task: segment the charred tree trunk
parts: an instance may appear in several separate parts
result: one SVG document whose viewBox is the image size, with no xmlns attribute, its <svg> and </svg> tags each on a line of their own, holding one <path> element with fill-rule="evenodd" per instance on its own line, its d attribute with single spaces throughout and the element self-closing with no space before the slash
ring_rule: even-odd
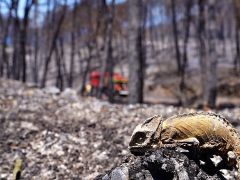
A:
<svg viewBox="0 0 240 180">
<path fill-rule="evenodd" d="M 92 51 L 93 47 L 91 46 L 93 46 L 90 42 L 87 47 L 88 47 L 89 56 L 86 61 L 86 66 L 83 73 L 82 79 L 82 83 L 79 91 L 81 95 L 84 95 L 85 91 L 85 88 L 87 80 L 87 76 L 90 69 L 92 57 Z"/>
<path fill-rule="evenodd" d="M 240 44 L 239 29 L 240 28 L 236 27 L 235 34 L 236 51 L 236 53 L 234 61 L 234 65 L 235 73 L 238 74 L 240 67 Z"/>
<path fill-rule="evenodd" d="M 38 75 L 38 63 L 39 47 L 39 31 L 37 26 L 38 10 L 38 4 L 36 4 L 34 13 L 35 25 L 34 35 L 35 39 L 34 40 L 34 57 L 32 69 L 33 73 L 32 71 L 33 76 L 33 80 L 37 85 L 38 83 L 39 78 Z"/>
<path fill-rule="evenodd" d="M 57 46 L 55 49 L 55 54 L 56 58 L 55 56 L 57 71 L 56 83 L 56 87 L 57 87 L 62 91 L 64 87 L 64 83 L 63 85 L 64 82 L 62 70 L 62 59 L 61 52 L 60 54 Z"/>
<path fill-rule="evenodd" d="M 174 40 L 175 52 L 177 67 L 177 71 L 179 75 L 181 72 L 181 57 L 179 45 L 178 39 L 179 41 L 178 35 L 177 20 L 176 7 L 175 0 L 171 0 L 171 7 L 172 19 L 173 35 Z"/>
<path fill-rule="evenodd" d="M 63 10 L 60 17 L 53 34 L 52 43 L 51 41 L 50 49 L 46 58 L 43 72 L 43 77 L 41 83 L 41 87 L 45 87 L 46 82 L 47 78 L 48 68 L 49 68 L 49 64 L 51 60 L 52 55 L 56 47 L 57 38 L 58 38 L 62 24 L 63 24 L 63 21 L 65 17 L 66 9 L 66 5 L 64 5 Z"/>
<path fill-rule="evenodd" d="M 107 32 L 108 38 L 107 36 L 106 55 L 106 59 L 108 63 L 108 68 L 109 76 L 110 76 L 108 80 L 109 88 L 109 100 L 112 104 L 114 101 L 114 86 L 113 82 L 114 66 L 115 65 L 113 57 L 112 37 L 113 35 L 113 24 L 115 5 L 115 0 L 112 0 L 112 4 L 111 13 L 109 13 L 108 21 L 107 26 Z"/>
<path fill-rule="evenodd" d="M 239 73 L 240 67 L 240 39 L 239 35 L 240 27 L 240 1 L 238 0 L 234 0 L 234 4 L 235 10 L 234 8 L 235 12 L 234 11 L 235 15 L 235 39 L 236 49 L 236 53 L 234 61 L 234 67 L 236 74 Z"/>
<path fill-rule="evenodd" d="M 144 35 L 143 30 L 144 32 L 143 21 L 143 1 L 141 0 L 130 0 L 129 2 L 128 0 L 129 6 L 129 22 L 128 39 L 129 43 L 128 50 L 129 48 L 128 54 L 129 60 L 128 58 L 129 64 L 129 86 L 128 84 L 129 90 L 129 103 L 131 104 L 138 103 L 142 103 L 143 101 L 144 76 L 145 55 L 144 46 L 143 48 Z"/>
<path fill-rule="evenodd" d="M 191 14 L 192 0 L 187 0 L 185 6 L 185 21 L 184 25 L 185 29 L 184 39 L 183 46 L 183 50 L 181 66 L 181 79 L 180 84 L 181 98 L 181 102 L 184 106 L 187 102 L 185 92 L 184 92 L 186 88 L 185 79 L 185 75 L 186 69 L 188 58 L 187 50 L 189 37 L 190 30 Z"/>
<path fill-rule="evenodd" d="M 154 41 L 155 43 L 156 39 L 157 36 L 154 37 L 155 33 L 154 35 L 154 26 L 155 26 L 154 22 L 154 18 L 155 18 L 152 11 L 154 10 L 152 9 L 154 6 L 155 5 L 154 2 L 149 2 L 148 8 L 147 9 L 149 21 L 150 23 L 149 31 L 148 35 L 149 33 L 149 37 L 151 44 L 151 57 L 154 58 L 155 54 L 155 46 Z"/>
<path fill-rule="evenodd" d="M 19 39 L 20 37 L 19 32 L 19 28 L 20 24 L 18 14 L 18 1 L 16 0 L 14 4 L 14 13 L 15 15 L 13 25 L 13 52 L 11 74 L 13 75 L 13 79 L 18 80 L 20 80 L 20 72 L 21 66 L 20 68 L 19 49 Z"/>
<path fill-rule="evenodd" d="M 31 0 L 27 0 L 26 3 L 24 11 L 24 14 L 23 21 L 20 27 L 20 40 L 19 44 L 20 50 L 20 55 L 21 73 L 20 71 L 21 76 L 21 80 L 24 82 L 26 82 L 27 75 L 26 77 L 27 71 L 26 53 L 26 49 L 27 33 L 29 19 L 29 15 L 31 8 L 33 4 L 33 1 Z"/>
<path fill-rule="evenodd" d="M 76 21 L 77 5 L 77 1 L 75 0 L 74 3 L 74 7 L 72 17 L 72 24 L 71 41 L 71 52 L 70 67 L 69 74 L 68 85 L 69 87 L 73 87 L 73 83 L 74 69 L 75 51 L 75 46 L 76 48 L 75 41 L 75 37 Z"/>
<path fill-rule="evenodd" d="M 9 8 L 8 16 L 4 27 L 4 23 L 2 23 L 2 29 L 4 29 L 0 32 L 3 34 L 2 39 L 2 47 L 1 52 L 2 50 L 2 56 L 0 60 L 0 77 L 4 76 L 4 68 L 6 71 L 7 76 L 9 79 L 10 75 L 10 69 L 8 55 L 6 51 L 7 45 L 7 40 L 9 33 L 9 29 L 12 19 L 12 11 L 15 7 L 15 3 L 16 2 L 12 1 L 11 6 Z"/>
<path fill-rule="evenodd" d="M 103 54 L 105 55 L 102 60 L 101 65 L 101 70 L 100 81 L 98 90 L 97 94 L 97 98 L 101 98 L 103 93 L 105 93 L 106 95 L 107 88 L 105 80 L 105 74 L 108 73 L 107 70 L 108 63 L 107 61 L 106 54 Z M 107 6 L 107 4 L 106 0 L 101 0 L 101 3 L 99 11 L 99 15 L 102 14 L 102 18 L 104 19 L 104 26 L 103 35 L 105 39 L 105 43 L 106 42 L 108 34 L 107 34 L 109 10 Z M 106 43 L 104 47 L 105 53 L 106 53 L 107 43 Z M 98 19 L 98 23 L 97 21 L 98 27 L 100 24 L 100 19 Z"/>
<path fill-rule="evenodd" d="M 217 94 L 217 57 L 216 44 L 215 44 L 217 32 L 216 19 L 216 15 L 217 11 L 214 0 L 207 2 L 204 0 L 199 0 L 199 32 L 200 54 L 200 60 L 202 76 L 203 98 L 203 103 L 204 107 L 208 107 L 212 108 L 215 107 Z M 206 19 L 208 19 L 208 23 L 206 26 Z M 207 9 L 207 13 L 205 12 Z M 206 18 L 206 14 L 208 15 Z"/>
<path fill-rule="evenodd" d="M 103 6 L 103 10 L 106 13 L 104 17 L 105 19 L 105 42 L 104 53 L 103 64 L 101 72 L 101 77 L 100 86 L 98 94 L 98 98 L 100 98 L 104 90 L 104 88 L 106 88 L 105 90 L 108 96 L 110 102 L 113 102 L 114 100 L 113 78 L 114 62 L 113 63 L 112 51 L 112 44 L 113 24 L 113 20 L 114 12 L 115 0 L 112 0 L 111 8 L 111 12 L 109 8 L 108 8 L 106 0 L 103 0 L 102 4 Z M 107 83 L 107 87 L 103 87 L 105 86 L 105 82 L 104 74 L 107 73 L 109 74 L 108 82 Z"/>
</svg>

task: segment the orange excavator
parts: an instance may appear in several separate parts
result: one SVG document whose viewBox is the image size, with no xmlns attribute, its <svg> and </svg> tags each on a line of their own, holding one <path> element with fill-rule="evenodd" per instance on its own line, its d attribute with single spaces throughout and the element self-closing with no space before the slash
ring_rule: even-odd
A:
<svg viewBox="0 0 240 180">
<path fill-rule="evenodd" d="M 128 79 L 124 77 L 118 73 L 113 73 L 112 82 L 113 82 L 114 94 L 116 96 L 128 96 L 128 88 L 127 83 L 128 85 Z M 98 71 L 91 71 L 89 75 L 89 82 L 86 86 L 86 94 L 93 96 L 97 96 L 96 95 L 100 87 L 100 83 L 101 73 Z M 107 96 L 107 92 L 109 89 L 109 80 L 110 76 L 108 72 L 107 71 L 104 75 L 104 92 Z"/>
</svg>

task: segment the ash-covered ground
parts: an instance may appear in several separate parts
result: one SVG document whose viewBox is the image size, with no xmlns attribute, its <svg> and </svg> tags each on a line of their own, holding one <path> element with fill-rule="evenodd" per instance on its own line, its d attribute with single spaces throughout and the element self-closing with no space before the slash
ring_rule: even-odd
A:
<svg viewBox="0 0 240 180">
<path fill-rule="evenodd" d="M 25 85 L 15 81 L 9 81 L 1 79 L 0 84 L 0 179 L 12 179 L 12 174 L 15 160 L 19 158 L 23 160 L 22 179 L 92 179 L 98 175 L 117 166 L 130 154 L 127 147 L 130 139 L 131 134 L 135 126 L 153 115 L 160 114 L 166 117 L 180 113 L 197 111 L 192 109 L 187 109 L 161 105 L 128 105 L 110 104 L 106 102 L 91 98 L 80 98 L 74 90 L 68 89 L 61 93 L 56 88 L 37 89 L 30 85 Z M 236 107 L 231 109 L 224 109 L 217 112 L 231 121 L 236 128 L 240 123 L 240 108 Z"/>
</svg>

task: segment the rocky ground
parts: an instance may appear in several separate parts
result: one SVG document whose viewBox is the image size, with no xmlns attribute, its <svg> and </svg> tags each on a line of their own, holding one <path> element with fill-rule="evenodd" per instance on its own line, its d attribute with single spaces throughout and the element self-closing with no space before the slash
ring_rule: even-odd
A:
<svg viewBox="0 0 240 180">
<path fill-rule="evenodd" d="M 148 152 L 141 156 L 132 156 L 127 159 L 122 164 L 110 171 L 104 174 L 97 176 L 94 180 L 130 180 L 162 180 L 160 179 L 169 180 L 177 179 L 182 180 L 194 180 L 198 179 L 205 180 L 218 180 L 225 179 L 231 180 L 236 179 L 236 172 L 233 170 L 220 168 L 221 161 L 217 160 L 216 157 L 210 159 L 210 162 L 204 164 L 198 163 L 196 159 L 194 160 L 188 158 L 192 158 L 186 150 L 179 148 L 172 149 L 168 148 L 163 148 Z M 183 153 L 185 151 L 186 155 Z"/>
<path fill-rule="evenodd" d="M 165 117 L 184 112 L 192 112 L 196 110 L 162 105 L 128 105 L 110 104 L 106 102 L 91 98 L 80 98 L 74 90 L 68 89 L 61 93 L 55 88 L 46 88 L 41 90 L 36 88 L 31 85 L 26 85 L 13 81 L 8 81 L 1 79 L 0 82 L 0 171 L 0 179 L 12 179 L 12 173 L 15 160 L 19 158 L 23 160 L 22 175 L 23 179 L 91 179 L 119 165 L 129 154 L 127 147 L 132 132 L 135 126 L 147 118 L 156 114 L 161 114 Z M 229 119 L 238 130 L 239 126 L 240 108 L 236 107 L 231 109 L 223 109 L 217 112 Z"/>
</svg>

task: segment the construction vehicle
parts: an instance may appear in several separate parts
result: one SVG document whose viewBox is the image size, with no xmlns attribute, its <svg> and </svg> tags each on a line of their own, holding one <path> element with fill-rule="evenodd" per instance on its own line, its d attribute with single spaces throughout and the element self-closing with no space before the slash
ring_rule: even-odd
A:
<svg viewBox="0 0 240 180">
<path fill-rule="evenodd" d="M 128 88 L 127 83 L 128 85 L 128 79 L 124 77 L 118 73 L 113 73 L 112 81 L 113 83 L 114 96 L 128 96 Z M 89 75 L 89 81 L 85 88 L 86 92 L 87 95 L 96 96 L 98 92 L 100 87 L 101 73 L 102 72 L 96 71 L 91 71 Z M 104 72 L 104 82 L 103 93 L 108 96 L 109 89 L 109 79 L 110 75 L 107 71 L 105 74 Z"/>
</svg>

